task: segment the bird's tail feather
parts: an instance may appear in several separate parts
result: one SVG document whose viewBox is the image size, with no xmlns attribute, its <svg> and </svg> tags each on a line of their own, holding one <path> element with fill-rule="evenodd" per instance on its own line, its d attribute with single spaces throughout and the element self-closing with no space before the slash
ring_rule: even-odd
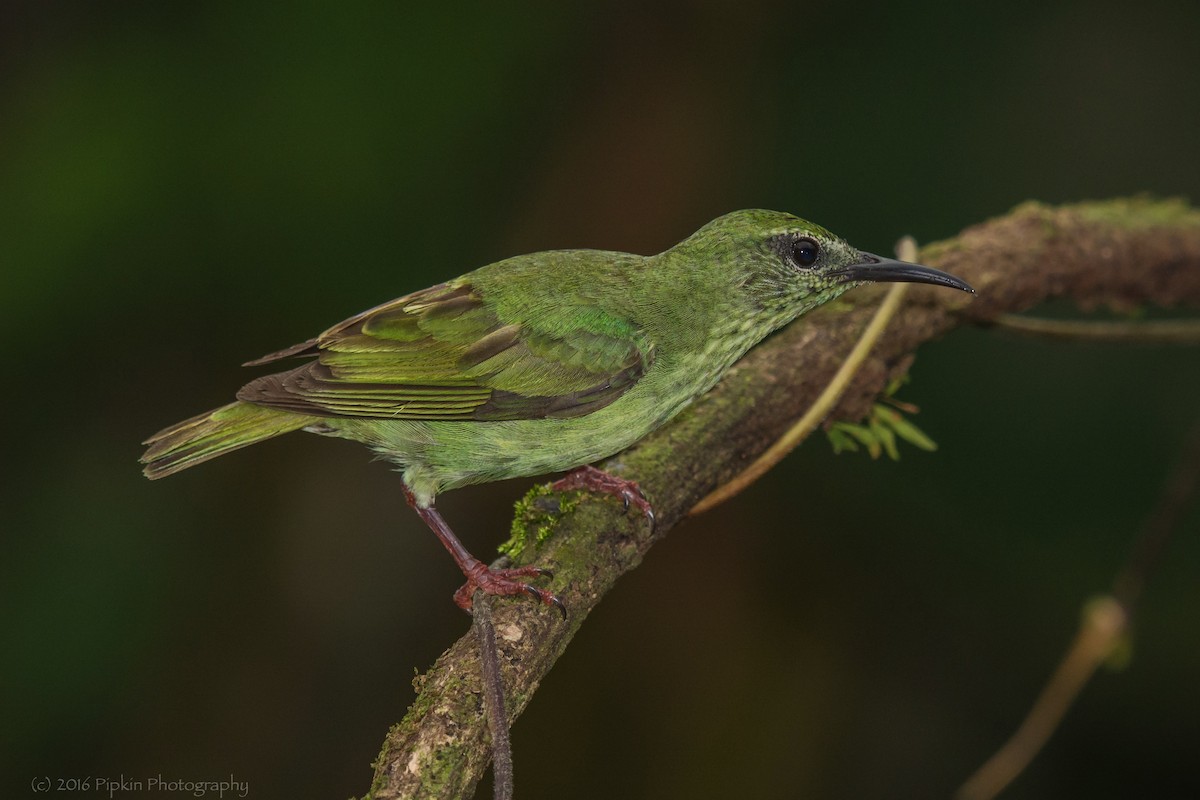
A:
<svg viewBox="0 0 1200 800">
<path fill-rule="evenodd" d="M 143 472 L 148 478 L 155 479 L 163 477 L 248 445 L 298 429 L 314 422 L 317 418 L 258 406 L 243 402 L 236 402 L 175 424 L 157 433 L 144 442 L 149 447 L 140 460 L 145 466 Z"/>
</svg>

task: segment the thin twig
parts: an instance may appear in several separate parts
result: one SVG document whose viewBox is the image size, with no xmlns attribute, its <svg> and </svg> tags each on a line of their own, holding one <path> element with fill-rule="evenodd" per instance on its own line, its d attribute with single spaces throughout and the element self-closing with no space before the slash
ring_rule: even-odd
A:
<svg viewBox="0 0 1200 800">
<path fill-rule="evenodd" d="M 1200 343 L 1200 320 L 1155 320 L 1135 321 L 1061 320 L 1030 317 L 1012 314 L 1002 314 L 992 322 L 992 326 L 1017 333 L 1052 339 L 1155 344 L 1175 344 L 1194 345 Z"/>
<path fill-rule="evenodd" d="M 688 513 L 692 516 L 702 513 L 732 498 L 756 481 L 799 445 L 833 409 L 901 304 L 908 284 L 897 283 L 892 285 L 876 313 L 838 370 L 822 392 L 797 422 L 790 428 L 766 451 L 748 467 L 695 504 Z M 901 260 L 916 261 L 916 240 L 906 236 L 897 243 L 897 255 Z"/>
<path fill-rule="evenodd" d="M 1116 578 L 1112 593 L 1092 600 L 1087 604 L 1081 626 L 1066 654 L 1021 724 L 1006 743 L 973 774 L 956 793 L 957 800 L 989 800 L 995 797 L 1021 773 L 1044 746 L 1092 675 L 1113 653 L 1129 630 L 1134 608 L 1148 577 L 1200 486 L 1200 424 L 1198 420 L 1177 464 L 1168 477 L 1153 510 L 1139 532 L 1129 559 Z"/>
<path fill-rule="evenodd" d="M 1168 542 L 1200 488 L 1200 420 L 1196 420 L 1179 460 L 1163 489 L 1154 511 L 1144 524 L 1125 567 L 1114 581 L 1113 594 L 1130 612 L 1135 607 L 1145 584 L 1153 570 L 1158 564 Z"/>
<path fill-rule="evenodd" d="M 504 694 L 504 688 L 492 619 L 491 599 L 483 592 L 478 590 L 473 597 L 472 608 L 473 627 L 478 640 L 486 713 L 492 740 L 493 796 L 495 800 L 513 800 L 513 762 Z"/>
<path fill-rule="evenodd" d="M 1126 630 L 1128 618 L 1119 604 L 1110 596 L 1105 595 L 1089 603 L 1076 636 L 1063 659 L 1041 692 L 1027 716 L 1008 741 L 963 784 L 956 794 L 957 800 L 991 800 L 1024 770 L 1049 739 L 1084 686 L 1101 664 L 1107 659 Z"/>
</svg>

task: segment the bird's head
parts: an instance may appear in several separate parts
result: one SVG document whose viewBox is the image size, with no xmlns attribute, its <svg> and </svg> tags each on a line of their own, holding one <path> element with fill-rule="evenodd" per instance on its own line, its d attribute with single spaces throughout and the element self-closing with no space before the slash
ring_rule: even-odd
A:
<svg viewBox="0 0 1200 800">
<path fill-rule="evenodd" d="M 822 227 L 786 213 L 762 210 L 743 210 L 727 214 L 712 221 L 676 247 L 682 253 L 727 270 L 737 289 L 750 295 L 755 303 L 766 309 L 800 314 L 835 298 L 848 289 L 866 282 L 914 282 L 949 287 L 969 292 L 974 291 L 967 283 L 952 275 L 929 267 L 878 256 L 859 250 Z"/>
</svg>

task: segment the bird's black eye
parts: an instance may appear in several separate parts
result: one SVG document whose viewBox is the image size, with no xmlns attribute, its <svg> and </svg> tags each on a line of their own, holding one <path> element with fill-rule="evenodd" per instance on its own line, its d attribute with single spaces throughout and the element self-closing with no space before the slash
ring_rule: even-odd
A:
<svg viewBox="0 0 1200 800">
<path fill-rule="evenodd" d="M 820 251 L 820 246 L 813 240 L 804 236 L 793 241 L 791 251 L 792 259 L 798 266 L 807 268 L 812 266 L 818 259 Z"/>
</svg>

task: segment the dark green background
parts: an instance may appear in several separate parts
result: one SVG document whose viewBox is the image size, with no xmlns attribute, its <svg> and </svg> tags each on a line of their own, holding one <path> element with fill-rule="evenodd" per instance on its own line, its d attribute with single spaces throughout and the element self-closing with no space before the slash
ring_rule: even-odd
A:
<svg viewBox="0 0 1200 800">
<path fill-rule="evenodd" d="M 255 797 L 342 797 L 366 792 L 381 738 L 413 698 L 408 682 L 469 624 L 449 599 L 461 576 L 402 499 L 398 479 L 361 448 L 296 434 L 153 485 L 138 474 L 139 440 L 160 427 L 226 401 L 249 375 L 238 363 L 300 340 L 361 309 L 516 252 L 578 246 L 658 252 L 717 214 L 747 205 L 793 210 L 879 252 L 905 232 L 931 242 L 1030 198 L 1058 202 L 1142 192 L 1200 198 L 1200 4 L 1155 2 L 993 3 L 989 9 L 934 3 L 756 2 L 471 5 L 432 10 L 402 4 L 5 4 L 0 13 L 0 313 L 5 417 L 0 558 L 0 794 L 23 797 L 33 776 L 247 780 Z M 942 445 L 935 455 L 907 449 L 900 464 L 832 454 L 818 437 L 734 503 L 678 529 L 595 613 L 513 730 L 518 787 L 523 797 L 946 797 L 1015 727 L 1072 634 L 1083 601 L 1109 584 L 1200 406 L 1200 353 L 1196 349 L 1050 344 L 964 330 L 922 349 L 904 398 L 922 405 L 918 423 Z M 1130 668 L 1098 676 L 1011 797 L 1198 797 L 1200 545 L 1193 511 L 1147 591 Z M 450 493 L 441 508 L 480 556 L 492 552 L 527 481 Z"/>
</svg>

